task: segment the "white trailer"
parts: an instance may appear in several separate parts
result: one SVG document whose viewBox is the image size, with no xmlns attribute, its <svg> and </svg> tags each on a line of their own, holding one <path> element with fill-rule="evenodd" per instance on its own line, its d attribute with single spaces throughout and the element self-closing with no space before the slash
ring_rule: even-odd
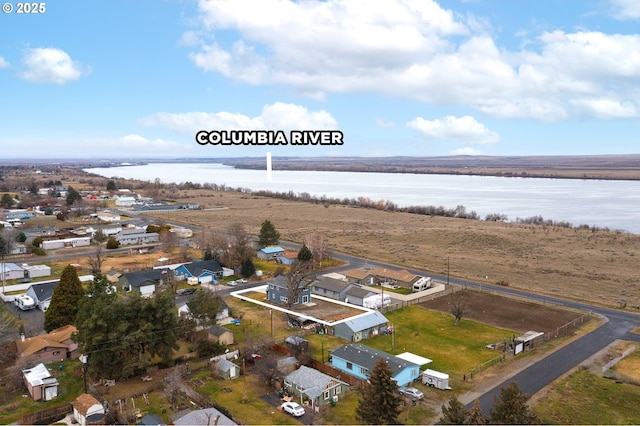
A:
<svg viewBox="0 0 640 426">
<path fill-rule="evenodd" d="M 391 303 L 391 297 L 386 294 L 382 295 L 383 294 L 376 294 L 363 298 L 363 307 L 371 309 L 378 309 L 383 306 L 389 306 Z"/>
<path fill-rule="evenodd" d="M 27 310 L 31 310 L 36 308 L 36 306 L 35 302 L 33 298 L 25 294 L 21 294 L 17 296 L 16 296 L 14 300 L 14 304 L 21 310 L 25 311 Z"/>
<path fill-rule="evenodd" d="M 422 383 L 434 388 L 445 390 L 450 390 L 449 383 L 449 375 L 444 373 L 429 369 L 426 369 L 422 374 Z"/>
<path fill-rule="evenodd" d="M 413 284 L 412 289 L 413 292 L 417 292 L 425 290 L 431 287 L 432 285 L 432 278 L 430 277 L 420 277 L 420 279 Z"/>
</svg>

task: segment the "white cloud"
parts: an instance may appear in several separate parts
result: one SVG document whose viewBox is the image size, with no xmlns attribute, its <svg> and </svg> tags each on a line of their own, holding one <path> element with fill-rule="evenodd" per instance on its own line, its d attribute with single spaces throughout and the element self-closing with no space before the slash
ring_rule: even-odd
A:
<svg viewBox="0 0 640 426">
<path fill-rule="evenodd" d="M 476 149 L 468 147 L 464 147 L 466 148 L 461 148 L 450 151 L 449 155 L 483 155 L 482 151 L 480 151 Z"/>
<path fill-rule="evenodd" d="M 243 114 L 224 112 L 209 113 L 205 112 L 170 113 L 162 112 L 138 119 L 138 124 L 144 126 L 161 126 L 175 131 L 195 134 L 198 130 L 282 130 L 286 131 L 295 130 L 312 130 L 337 129 L 337 122 L 329 113 L 323 110 L 317 111 L 310 111 L 305 107 L 293 104 L 278 102 L 264 106 L 260 115 L 253 118 Z"/>
<path fill-rule="evenodd" d="M 384 128 L 388 128 L 395 127 L 396 125 L 396 123 L 392 121 L 386 120 L 382 118 L 376 118 L 375 121 L 376 126 Z"/>
<path fill-rule="evenodd" d="M 149 139 L 137 134 L 131 134 L 118 138 L 99 141 L 101 152 L 111 152 L 115 156 L 119 157 L 132 156 L 154 156 L 158 157 L 167 156 L 175 156 L 177 151 L 183 155 L 187 154 L 194 149 L 194 145 L 185 144 L 162 139 Z M 96 155 L 92 153 L 91 156 Z"/>
<path fill-rule="evenodd" d="M 9 62 L 7 61 L 2 57 L 0 57 L 0 69 L 7 68 L 10 66 Z"/>
<path fill-rule="evenodd" d="M 552 31 L 533 36 L 518 50 L 510 51 L 497 45 L 487 30 L 491 25 L 484 18 L 472 16 L 462 17 L 430 0 L 354 0 L 348 2 L 337 0 L 295 2 L 287 0 L 199 0 L 200 26 L 196 34 L 186 33 L 185 38 L 198 44 L 189 55 L 194 64 L 206 71 L 218 73 L 230 79 L 254 85 L 281 84 L 291 86 L 297 92 L 323 100 L 326 94 L 373 92 L 440 105 L 461 105 L 473 108 L 487 115 L 503 118 L 531 118 L 548 121 L 560 121 L 575 115 L 591 114 L 595 117 L 607 116 L 600 109 L 584 108 L 584 104 L 605 100 L 625 106 L 623 114 L 633 111 L 640 115 L 640 95 L 630 96 L 640 84 L 640 36 L 586 31 L 576 32 Z M 630 17 L 640 6 L 640 2 L 619 0 L 614 3 Z M 621 112 L 611 112 L 610 116 L 620 116 Z"/>
<path fill-rule="evenodd" d="M 621 20 L 625 20 L 630 19 L 634 20 L 640 18 L 640 3 L 636 0 L 609 0 L 612 6 L 613 10 L 613 16 Z"/>
<path fill-rule="evenodd" d="M 582 113 L 583 115 L 595 117 L 602 119 L 625 118 L 636 117 L 638 113 L 636 106 L 632 103 L 628 101 L 620 101 L 616 99 L 609 100 L 600 98 L 596 99 L 585 99 L 572 100 L 572 104 L 578 112 Z"/>
<path fill-rule="evenodd" d="M 447 116 L 441 119 L 427 120 L 419 117 L 407 123 L 407 126 L 418 131 L 425 139 L 440 141 L 448 141 L 473 145 L 480 145 L 493 144 L 499 142 L 500 138 L 496 132 L 491 131 L 473 117 L 469 116 L 457 117 L 451 116 Z"/>
<path fill-rule="evenodd" d="M 21 77 L 28 81 L 38 83 L 47 83 L 64 84 L 71 81 L 79 79 L 82 75 L 86 74 L 90 71 L 84 68 L 77 62 L 72 60 L 70 56 L 63 50 L 55 48 L 32 48 L 27 51 L 22 60 L 24 67 Z"/>
</svg>

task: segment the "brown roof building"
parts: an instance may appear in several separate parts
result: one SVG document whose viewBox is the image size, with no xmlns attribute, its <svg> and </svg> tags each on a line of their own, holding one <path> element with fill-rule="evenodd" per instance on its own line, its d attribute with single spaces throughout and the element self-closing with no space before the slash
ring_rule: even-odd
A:
<svg viewBox="0 0 640 426">
<path fill-rule="evenodd" d="M 71 358 L 75 359 L 79 357 L 78 346 L 71 338 L 72 334 L 77 331 L 76 327 L 72 325 L 67 325 L 54 330 L 47 334 L 27 338 L 23 337 L 15 341 L 18 357 L 23 358 L 28 358 L 29 362 L 34 363 L 47 363 L 64 359 Z"/>
</svg>

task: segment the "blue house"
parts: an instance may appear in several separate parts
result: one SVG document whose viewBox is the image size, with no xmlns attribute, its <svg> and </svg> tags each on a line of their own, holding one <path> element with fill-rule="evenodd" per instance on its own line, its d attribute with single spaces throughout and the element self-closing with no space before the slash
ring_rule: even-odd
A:
<svg viewBox="0 0 640 426">
<path fill-rule="evenodd" d="M 280 256 L 284 255 L 285 251 L 282 247 L 272 246 L 270 247 L 265 247 L 257 251 L 257 257 L 261 259 L 268 260 L 276 260 Z"/>
<path fill-rule="evenodd" d="M 370 377 L 370 373 L 378 360 L 382 358 L 389 366 L 392 372 L 392 378 L 396 381 L 398 386 L 404 386 L 420 378 L 420 369 L 419 365 L 397 357 L 382 351 L 371 348 L 361 344 L 346 344 L 330 352 L 331 366 L 353 376 L 366 380 Z"/>
<path fill-rule="evenodd" d="M 291 293 L 288 287 L 287 279 L 285 275 L 280 275 L 268 282 L 267 295 L 268 300 L 280 304 L 286 305 L 292 297 Z M 309 284 L 303 280 L 299 284 L 299 295 L 293 303 L 293 305 L 308 303 L 311 301 L 311 289 Z"/>
<path fill-rule="evenodd" d="M 214 282 L 223 276 L 223 267 L 215 260 L 199 260 L 181 265 L 174 269 L 174 274 L 177 279 L 197 278 L 199 283 L 205 283 Z"/>
</svg>

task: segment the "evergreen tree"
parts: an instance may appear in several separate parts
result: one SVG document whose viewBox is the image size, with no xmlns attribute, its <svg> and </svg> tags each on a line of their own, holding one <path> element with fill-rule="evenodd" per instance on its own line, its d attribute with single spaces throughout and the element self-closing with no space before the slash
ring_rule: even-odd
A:
<svg viewBox="0 0 640 426">
<path fill-rule="evenodd" d="M 500 388 L 500 396 L 495 398 L 494 406 L 490 414 L 490 419 L 492 423 L 505 424 L 534 424 L 538 422 L 536 415 L 530 412 L 527 402 L 528 402 L 529 396 L 523 393 L 516 382 L 512 382 L 505 388 Z"/>
<path fill-rule="evenodd" d="M 203 260 L 207 261 L 208 260 L 213 260 L 213 252 L 211 248 L 209 247 L 208 247 L 204 249 L 203 256 Z"/>
<path fill-rule="evenodd" d="M 464 424 L 467 416 L 467 411 L 462 403 L 454 395 L 448 400 L 448 405 L 442 404 L 442 415 L 439 420 L 439 424 L 450 425 L 457 425 Z"/>
<path fill-rule="evenodd" d="M 117 187 L 114 181 L 113 180 L 109 180 L 107 184 L 106 189 L 108 191 L 117 191 Z"/>
<path fill-rule="evenodd" d="M 109 237 L 106 244 L 106 248 L 109 249 L 117 249 L 119 246 L 120 245 L 118 241 L 115 237 Z"/>
<path fill-rule="evenodd" d="M 222 305 L 220 297 L 210 291 L 203 289 L 197 289 L 195 293 L 188 298 L 188 305 L 191 316 L 205 329 L 216 323 L 216 316 L 219 312 Z"/>
<path fill-rule="evenodd" d="M 4 207 L 4 208 L 8 209 L 12 208 L 12 207 L 14 203 L 14 199 L 10 194 L 6 193 L 4 193 L 0 199 L 0 206 Z"/>
<path fill-rule="evenodd" d="M 297 258 L 299 261 L 308 262 L 306 261 L 311 261 L 313 259 L 313 255 L 311 251 L 306 245 L 307 244 L 303 244 L 303 245 L 298 253 Z"/>
<path fill-rule="evenodd" d="M 81 194 L 69 185 L 66 199 L 66 203 L 68 206 L 72 206 L 75 202 L 81 200 L 82 198 Z"/>
<path fill-rule="evenodd" d="M 476 399 L 472 408 L 467 414 L 465 419 L 464 424 L 471 425 L 484 425 L 488 423 L 488 419 L 482 412 L 478 399 Z"/>
<path fill-rule="evenodd" d="M 252 276 L 256 273 L 255 265 L 253 263 L 251 259 L 246 259 L 243 263 L 241 267 L 241 275 L 248 278 Z"/>
<path fill-rule="evenodd" d="M 265 220 L 262 224 L 261 229 L 259 235 L 259 242 L 261 246 L 271 246 L 279 244 L 280 234 L 275 227 L 269 220 Z"/>
<path fill-rule="evenodd" d="M 76 319 L 80 302 L 85 296 L 85 292 L 78 277 L 76 268 L 68 264 L 62 272 L 59 284 L 54 289 L 50 305 L 45 314 L 45 318 L 44 325 L 47 332 L 65 325 L 74 324 Z"/>
<path fill-rule="evenodd" d="M 398 392 L 398 385 L 392 378 L 392 372 L 389 366 L 382 357 L 380 358 L 373 367 L 368 383 L 362 388 L 362 395 L 356 410 L 356 419 L 363 424 L 397 424 L 400 410 L 401 398 Z"/>
</svg>

